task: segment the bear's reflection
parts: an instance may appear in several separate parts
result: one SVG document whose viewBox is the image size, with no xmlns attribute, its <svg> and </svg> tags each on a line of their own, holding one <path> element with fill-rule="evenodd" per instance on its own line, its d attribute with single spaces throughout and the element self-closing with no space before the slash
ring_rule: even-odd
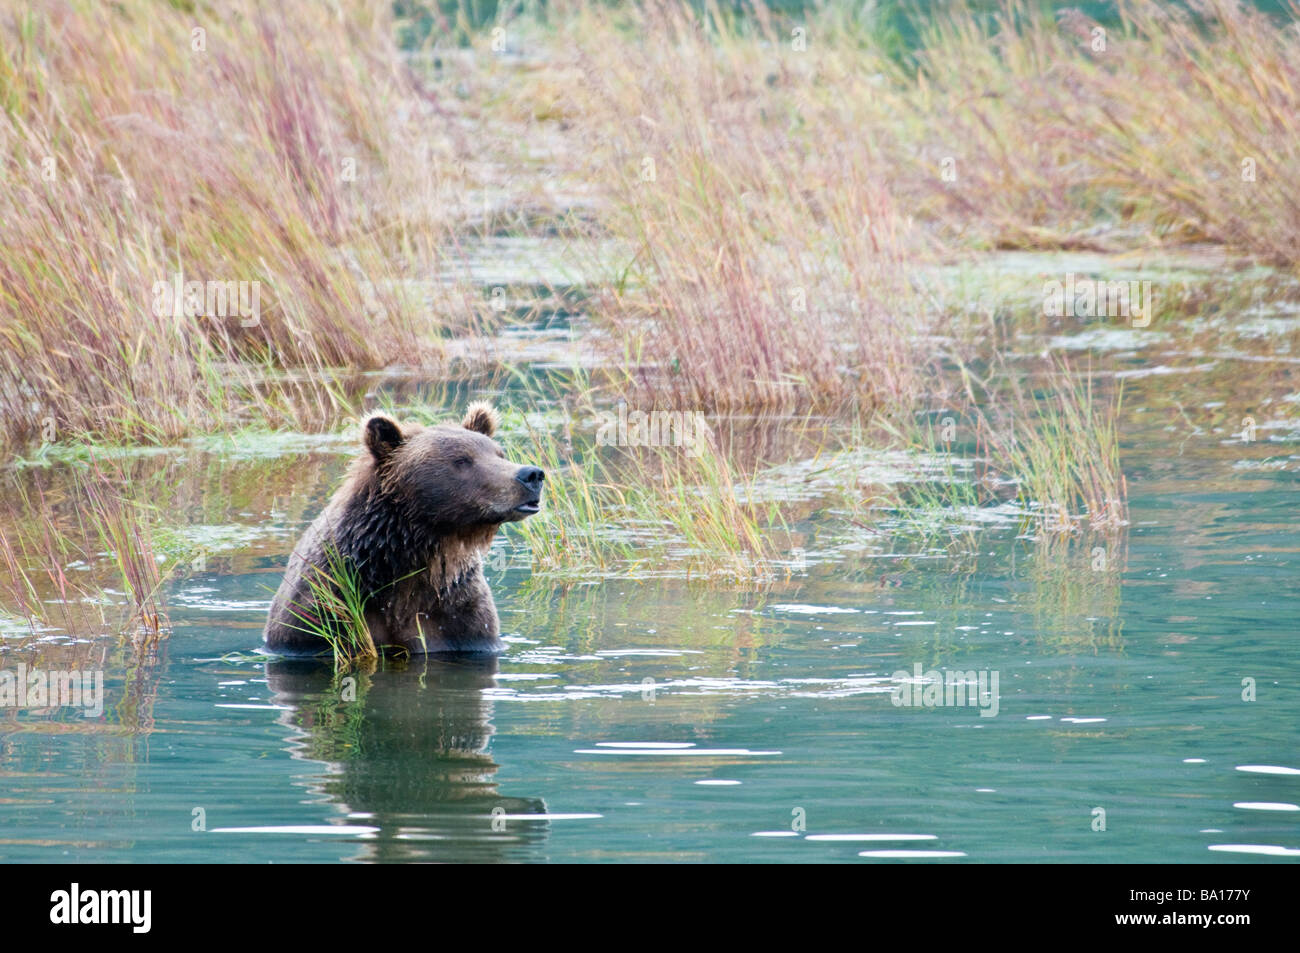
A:
<svg viewBox="0 0 1300 953">
<path fill-rule="evenodd" d="M 535 860 L 546 837 L 548 822 L 516 819 L 521 814 L 546 814 L 542 799 L 500 796 L 494 776 L 498 766 L 486 749 L 493 734 L 491 701 L 483 691 L 494 686 L 495 658 L 444 660 L 429 657 L 404 661 L 384 660 L 372 670 L 336 674 L 329 663 L 302 659 L 275 659 L 266 665 L 274 703 L 289 707 L 280 722 L 295 731 L 291 738 L 298 757 L 327 763 L 332 771 L 323 779 L 313 779 L 310 787 L 351 814 L 349 823 L 380 828 L 355 859 L 377 861 L 443 860 L 454 861 Z"/>
</svg>

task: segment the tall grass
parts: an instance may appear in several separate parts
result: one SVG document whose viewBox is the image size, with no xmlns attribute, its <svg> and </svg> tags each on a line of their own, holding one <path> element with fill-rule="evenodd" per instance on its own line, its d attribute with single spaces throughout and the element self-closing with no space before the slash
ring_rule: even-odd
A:
<svg viewBox="0 0 1300 953">
<path fill-rule="evenodd" d="M 74 546 L 71 536 L 59 530 L 53 515 L 53 507 L 39 483 L 31 489 L 20 483 L 15 487 L 15 494 L 6 500 L 4 529 L 0 534 L 0 559 L 4 566 L 0 575 L 5 609 L 17 614 L 33 633 L 57 621 L 65 631 L 75 631 L 79 621 L 75 620 L 76 606 L 95 605 L 91 592 L 69 567 L 86 556 L 85 548 Z M 98 621 L 102 626 L 106 620 L 101 610 Z"/>
<path fill-rule="evenodd" d="M 435 297 L 440 312 L 400 290 L 437 262 L 468 271 L 454 216 L 485 200 L 545 195 L 554 168 L 587 186 L 594 201 L 577 218 L 598 241 L 583 247 L 608 281 L 585 302 L 614 334 L 627 380 L 614 384 L 640 406 L 723 414 L 742 412 L 906 420 L 944 385 L 935 369 L 945 327 L 914 287 L 914 265 L 964 247 L 1078 248 L 1210 239 L 1293 268 L 1300 259 L 1300 206 L 1290 186 L 1300 172 L 1300 38 L 1291 15 L 1274 19 L 1230 0 L 1197 0 L 1188 12 L 1154 0 L 1119 0 L 1119 22 L 1104 30 L 1075 10 L 1053 15 L 1029 0 L 928 10 L 919 50 L 904 54 L 867 19 L 815 6 L 795 17 L 756 6 L 740 18 L 718 4 L 558 5 L 565 32 L 545 35 L 545 61 L 478 85 L 506 67 L 486 55 L 462 61 L 465 114 L 447 108 L 449 86 L 413 73 L 394 49 L 388 5 L 268 6 L 225 0 L 183 13 L 164 3 L 66 1 L 0 14 L 0 217 L 6 224 L 0 263 L 0 430 L 8 440 L 87 434 L 157 440 L 251 416 L 294 426 L 350 412 L 334 371 L 435 361 L 439 335 L 476 306 L 468 293 Z M 779 566 L 788 511 L 750 501 L 759 468 L 714 446 L 698 457 L 675 447 L 598 447 L 584 429 L 516 425 L 513 452 L 549 471 L 543 514 L 507 530 L 529 546 L 538 571 L 653 572 L 660 557 L 720 579 L 730 565 Z M 1123 525 L 1126 488 L 1119 456 L 1120 397 L 1094 393 L 1092 377 L 1057 365 L 1027 382 L 963 380 L 982 470 L 969 480 L 952 468 L 931 483 L 904 488 L 900 506 L 934 517 L 1015 494 L 1045 540 Z M 90 515 L 73 543 L 54 530 L 0 538 L 13 603 L 35 614 L 51 590 L 67 603 L 93 597 L 64 568 L 81 554 L 112 553 L 128 599 L 148 617 L 158 581 L 146 571 L 151 543 L 126 497 L 85 492 Z M 262 283 L 259 324 L 154 313 L 153 286 L 180 271 L 188 278 Z M 516 169 L 494 196 L 472 186 L 454 164 L 502 128 L 557 150 Z M 532 214 L 483 211 L 482 229 L 515 228 Z M 900 443 L 941 451 L 933 436 L 894 432 Z"/>
<path fill-rule="evenodd" d="M 331 543 L 325 549 L 325 566 L 313 566 L 307 580 L 310 594 L 304 605 L 290 605 L 289 610 L 296 622 L 293 627 L 322 639 L 330 648 L 336 669 L 376 660 L 380 656 L 366 617 L 366 607 L 372 595 L 365 590 L 354 564 Z"/>
<path fill-rule="evenodd" d="M 561 429 L 523 423 L 522 432 L 507 438 L 508 455 L 540 467 L 548 474 L 541 513 L 512 528 L 509 535 L 527 545 L 532 570 L 544 572 L 564 571 L 579 562 L 596 573 L 635 563 L 637 547 L 632 539 L 618 531 L 613 513 L 629 508 L 628 491 L 615 477 L 604 458 L 590 448 L 582 455 L 574 450 L 572 427 L 567 421 Z"/>
<path fill-rule="evenodd" d="M 921 319 L 901 271 L 904 223 L 881 180 L 872 174 L 861 148 L 863 117 L 875 93 L 850 40 L 838 45 L 830 34 L 815 53 L 795 49 L 762 9 L 748 21 L 724 13 L 717 4 L 649 3 L 616 10 L 592 4 L 574 11 L 573 45 L 557 52 L 569 76 L 584 78 L 565 89 L 565 113 L 590 145 L 585 170 L 604 201 L 599 224 L 625 248 L 610 272 L 609 292 L 602 301 L 624 344 L 624 357 L 648 403 L 713 412 L 759 408 L 784 410 L 879 405 L 912 392 L 926 362 L 914 339 Z"/>
<path fill-rule="evenodd" d="M 80 489 L 84 499 L 82 512 L 87 517 L 102 554 L 110 560 L 124 589 L 135 640 L 145 646 L 154 645 L 170 626 L 162 599 L 162 588 L 175 564 L 163 567 L 154 544 L 154 526 L 157 518 L 146 503 L 132 498 L 123 488 L 124 476 L 94 465 L 81 482 Z"/>
<path fill-rule="evenodd" d="M 1028 373 L 999 364 L 984 377 L 961 365 L 962 399 L 943 413 L 941 427 L 935 428 L 933 415 L 914 415 L 897 422 L 879 421 L 882 433 L 891 441 L 939 461 L 926 477 L 898 485 L 884 500 L 870 500 L 856 508 L 866 520 L 874 508 L 898 514 L 905 523 L 904 533 L 919 533 L 927 543 L 966 552 L 974 549 L 978 509 L 1014 501 L 1022 515 L 1021 530 L 1047 546 L 1085 535 L 1091 539 L 1115 533 L 1127 524 L 1127 485 L 1120 458 L 1119 420 L 1123 402 L 1122 384 L 1105 396 L 1095 393 L 1094 373 L 1077 371 L 1064 358 L 1054 357 Z"/>
<path fill-rule="evenodd" d="M 886 68 L 880 120 L 884 131 L 875 137 L 891 192 L 925 218 L 941 225 L 946 243 L 1038 248 L 1111 248 L 1194 240 L 1219 242 L 1289 267 L 1299 261 L 1300 208 L 1290 184 L 1300 170 L 1300 44 L 1295 8 L 1269 15 L 1240 0 L 1193 0 L 1186 6 L 1153 0 L 1118 0 L 1115 20 L 1104 26 L 1074 7 L 1052 12 L 1032 0 L 1003 0 L 991 10 L 971 3 L 946 5 L 943 12 L 920 10 L 921 47 L 899 69 Z"/>
<path fill-rule="evenodd" d="M 1112 211 L 1098 187 L 1097 169 L 1080 145 L 1093 131 L 1067 122 L 1064 105 L 1091 101 L 1084 84 L 1099 70 L 1090 21 L 1077 10 L 1062 11 L 1058 24 L 1044 6 L 1029 0 L 1007 0 L 991 6 L 955 3 L 931 15 L 917 7 L 920 47 L 906 63 L 913 69 L 888 68 L 880 152 L 894 190 L 920 214 L 939 225 L 946 244 L 1041 248 L 1105 248 L 1092 229 Z"/>
<path fill-rule="evenodd" d="M 1237 0 L 1192 0 L 1189 10 L 1148 0 L 1122 0 L 1120 7 L 1128 33 L 1118 51 L 1124 66 L 1095 74 L 1093 96 L 1103 103 L 1082 147 L 1126 201 L 1142 209 L 1149 221 L 1192 238 L 1207 239 L 1245 250 L 1276 264 L 1294 267 L 1300 260 L 1300 203 L 1293 185 L 1300 173 L 1300 39 L 1296 6 L 1275 17 Z"/>
<path fill-rule="evenodd" d="M 218 0 L 191 11 L 145 0 L 41 2 L 0 14 L 0 214 L 7 228 L 0 264 L 0 435 L 21 442 L 45 431 L 162 440 L 243 417 L 317 427 L 344 409 L 332 368 L 432 362 L 443 354 L 438 334 L 483 306 L 465 289 L 402 279 L 468 271 L 454 226 L 482 203 L 538 199 L 555 167 L 595 199 L 584 216 L 602 241 L 598 257 L 611 281 L 594 303 L 617 329 L 624 360 L 650 404 L 703 410 L 907 407 L 928 385 L 933 317 L 913 292 L 909 267 L 935 245 L 1106 246 L 1122 225 L 1150 244 L 1171 237 L 1215 239 L 1293 265 L 1300 210 L 1289 186 L 1297 169 L 1297 31 L 1231 0 L 1198 0 L 1191 15 L 1154 0 L 1121 0 L 1119 25 L 1104 31 L 1075 10 L 1053 17 L 1028 0 L 924 10 L 920 49 L 906 54 L 872 16 L 816 6 L 796 14 L 652 0 L 625 8 L 561 3 L 565 40 L 543 32 L 546 66 L 518 70 L 512 85 L 496 85 L 491 54 L 458 61 L 455 90 L 400 56 L 390 7 L 347 0 L 331 5 Z M 178 274 L 200 281 L 259 283 L 259 321 L 154 313 L 154 287 Z M 466 161 L 489 167 L 502 130 L 555 147 L 540 165 L 519 146 L 509 180 L 489 188 L 464 173 Z M 523 222 L 489 213 L 484 227 Z"/>
<path fill-rule="evenodd" d="M 0 14 L 0 214 L 5 223 L 6 247 L 0 261 L 0 391 L 6 439 L 25 440 L 51 425 L 58 431 L 162 440 L 198 428 L 218 426 L 239 412 L 282 423 L 339 412 L 332 390 L 290 376 L 271 388 L 264 380 L 268 367 L 303 368 L 328 381 L 328 367 L 369 368 L 437 356 L 436 323 L 395 289 L 404 267 L 390 252 L 434 247 L 442 224 L 428 214 L 434 183 L 410 129 L 430 119 L 419 84 L 402 68 L 384 7 L 360 3 L 263 5 L 241 0 L 218 0 L 192 12 L 165 2 L 44 1 Z M 158 298 L 155 285 L 184 280 L 258 283 L 261 314 L 187 315 Z"/>
<path fill-rule="evenodd" d="M 590 428 L 577 427 L 570 417 L 559 428 L 526 422 L 514 427 L 508 414 L 505 440 L 511 456 L 541 466 L 548 474 L 541 514 L 512 527 L 509 533 L 528 548 L 533 572 L 540 575 L 585 576 L 612 574 L 648 577 L 665 573 L 747 583 L 774 576 L 788 559 L 783 544 L 786 529 L 783 515 L 777 506 L 752 501 L 747 490 L 755 476 L 712 443 L 690 452 L 682 446 L 597 446 Z"/>
<path fill-rule="evenodd" d="M 1041 373 L 1026 383 L 1013 376 L 1003 389 L 988 392 L 982 401 L 976 398 L 974 375 L 967 370 L 964 375 L 979 438 L 986 459 L 997 475 L 1014 482 L 1019 501 L 1032 515 L 1038 531 L 1048 537 L 1077 533 L 1084 523 L 1092 530 L 1108 532 L 1127 524 L 1127 484 L 1121 465 L 1117 420 L 1122 407 L 1122 386 L 1118 386 L 1107 402 L 1095 398 L 1092 374 L 1079 375 L 1063 360 L 1052 360 Z"/>
</svg>

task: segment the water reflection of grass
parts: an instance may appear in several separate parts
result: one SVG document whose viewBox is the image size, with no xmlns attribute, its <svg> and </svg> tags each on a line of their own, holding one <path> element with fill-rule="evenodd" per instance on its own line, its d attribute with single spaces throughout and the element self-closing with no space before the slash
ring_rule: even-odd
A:
<svg viewBox="0 0 1300 953">
<path fill-rule="evenodd" d="M 106 645 L 102 640 L 57 638 L 34 640 L 20 646 L 9 643 L 4 667 L 12 672 L 21 661 L 29 671 L 74 672 L 84 675 L 102 674 L 105 708 L 103 717 L 87 719 L 77 707 L 51 709 L 48 717 L 33 718 L 31 709 L 7 709 L 0 713 L 0 737 L 8 730 L 57 733 L 99 734 L 113 736 L 127 736 L 152 733 L 155 721 L 154 709 L 159 689 L 161 644 L 139 645 L 125 640 Z M 101 748 L 101 758 L 106 763 L 129 763 L 139 758 L 144 749 L 131 741 Z"/>
<path fill-rule="evenodd" d="M 798 590 L 798 583 L 780 584 L 739 593 L 696 581 L 660 577 L 576 582 L 539 574 L 529 577 L 513 594 L 508 612 L 503 618 L 503 629 L 550 644 L 559 643 L 573 653 L 592 653 L 613 643 L 626 644 L 630 639 L 634 644 L 672 649 L 724 648 L 733 651 L 737 666 L 752 661 L 753 651 L 778 644 L 791 633 L 762 609 Z M 663 607 L 642 620 L 628 610 L 631 596 L 637 605 Z M 674 625 L 660 628 L 661 611 L 670 610 Z M 718 617 L 730 615 L 727 626 L 718 626 Z"/>
<path fill-rule="evenodd" d="M 1035 636 L 1040 643 L 1062 653 L 1095 654 L 1123 649 L 1123 618 L 1121 612 L 1122 581 L 1127 559 L 1127 537 L 1120 534 L 1104 541 L 1093 540 L 1091 545 L 1049 540 L 1034 546 L 1029 552 L 1025 574 L 1031 585 L 1016 602 L 1032 611 Z"/>
<path fill-rule="evenodd" d="M 0 483 L 0 508 L 5 528 L 0 534 L 0 602 L 32 635 L 53 629 L 82 636 L 123 633 L 143 651 L 168 631 L 164 591 L 171 581 L 194 574 L 253 567 L 260 555 L 279 553 L 279 526 L 305 521 L 344 461 L 330 467 L 330 454 L 261 457 L 232 467 L 218 454 L 193 448 L 161 454 L 113 454 L 105 447 L 106 456 L 96 456 L 94 450 L 72 462 L 49 466 L 33 465 L 10 471 Z"/>
<path fill-rule="evenodd" d="M 87 469 L 75 471 L 67 496 L 38 480 L 30 485 L 21 480 L 12 481 L 6 532 L 0 536 L 1 576 L 9 601 L 34 630 L 56 621 L 67 631 L 110 626 L 129 633 L 136 646 L 146 651 L 164 635 L 168 625 L 160 593 L 169 571 L 156 556 L 152 531 L 159 520 L 147 503 L 131 495 L 120 468 L 95 461 Z M 94 582 L 87 574 L 96 563 L 101 571 L 100 579 L 113 582 Z"/>
<path fill-rule="evenodd" d="M 368 663 L 363 661 L 343 673 L 336 664 L 331 680 L 318 691 L 306 696 L 295 720 L 304 731 L 307 756 L 322 761 L 337 762 L 364 756 L 363 730 L 366 712 L 365 704 L 376 663 L 373 659 Z M 400 667 L 401 661 L 389 663 Z"/>
</svg>

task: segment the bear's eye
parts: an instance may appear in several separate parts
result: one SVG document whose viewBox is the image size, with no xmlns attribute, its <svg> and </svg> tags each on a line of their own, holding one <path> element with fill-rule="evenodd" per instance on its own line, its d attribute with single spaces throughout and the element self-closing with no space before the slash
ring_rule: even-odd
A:
<svg viewBox="0 0 1300 953">
<path fill-rule="evenodd" d="M 469 456 L 464 455 L 457 457 L 454 461 L 454 465 L 459 468 L 464 468 L 472 465 L 472 460 Z"/>
</svg>

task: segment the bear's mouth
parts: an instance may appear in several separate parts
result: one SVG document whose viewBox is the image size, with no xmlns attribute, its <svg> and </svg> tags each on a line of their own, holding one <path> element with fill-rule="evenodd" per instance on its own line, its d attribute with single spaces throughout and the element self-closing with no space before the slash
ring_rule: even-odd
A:
<svg viewBox="0 0 1300 953">
<path fill-rule="evenodd" d="M 520 504 L 516 507 L 514 512 L 522 514 L 526 516 L 538 513 L 540 510 L 540 498 Z"/>
</svg>

